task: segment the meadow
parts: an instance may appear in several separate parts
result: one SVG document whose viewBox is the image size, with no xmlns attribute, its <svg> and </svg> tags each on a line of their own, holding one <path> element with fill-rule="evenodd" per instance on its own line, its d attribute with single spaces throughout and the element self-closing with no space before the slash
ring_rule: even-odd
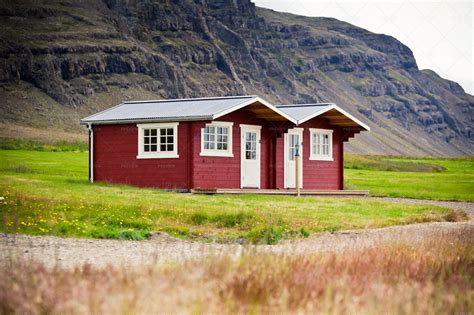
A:
<svg viewBox="0 0 474 315">
<path fill-rule="evenodd" d="M 474 201 L 474 157 L 444 159 L 438 158 L 423 158 L 376 156 L 361 156 L 345 154 L 345 185 L 347 189 L 368 189 L 372 196 L 381 196 L 439 200 L 466 201 Z"/>
<path fill-rule="evenodd" d="M 135 268 L 119 267 L 95 268 L 88 264 L 74 269 L 49 268 L 31 261 L 7 260 L 0 264 L 0 313 L 59 314 L 93 313 L 120 314 L 189 313 L 197 314 L 234 313 L 266 314 L 271 313 L 374 314 L 471 314 L 474 310 L 474 262 L 473 247 L 474 235 L 472 229 L 458 229 L 444 235 L 431 236 L 420 242 L 402 243 L 395 241 L 390 245 L 333 253 L 323 253 L 307 255 L 258 253 L 249 249 L 238 257 L 216 256 L 166 265 L 148 265 Z"/>
<path fill-rule="evenodd" d="M 47 147 L 35 148 L 26 143 L 23 147 L 0 151 L 0 204 L 0 231 L 10 233 L 22 233 L 36 235 L 51 235 L 75 237 L 130 239 L 145 239 L 151 231 L 164 231 L 174 236 L 202 241 L 238 242 L 274 244 L 284 238 L 304 237 L 316 232 L 366 228 L 419 222 L 463 220 L 463 216 L 450 210 L 428 205 L 411 205 L 359 198 L 336 198 L 250 195 L 196 195 L 166 192 L 155 189 L 143 189 L 122 185 L 114 185 L 103 183 L 89 183 L 87 179 L 87 152 L 74 145 L 69 150 L 66 144 L 59 149 Z M 379 175 L 378 182 L 389 181 L 400 172 L 365 169 L 348 169 L 346 175 L 349 183 L 359 189 L 373 189 L 370 185 L 365 186 L 357 172 L 374 172 Z M 443 174 L 449 172 L 450 162 L 446 161 L 446 169 L 439 172 L 412 172 L 423 176 Z M 472 161 L 462 162 L 468 163 L 472 171 Z M 382 172 L 391 172 L 389 177 Z M 375 188 L 375 195 L 381 193 Z M 408 189 L 400 186 L 399 190 Z M 453 173 L 449 176 L 459 176 Z"/>
</svg>

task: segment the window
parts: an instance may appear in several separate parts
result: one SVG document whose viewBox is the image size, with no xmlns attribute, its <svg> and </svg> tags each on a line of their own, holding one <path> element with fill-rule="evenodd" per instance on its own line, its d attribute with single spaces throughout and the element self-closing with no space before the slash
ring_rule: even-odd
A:
<svg viewBox="0 0 474 315">
<path fill-rule="evenodd" d="M 311 147 L 310 160 L 324 160 L 331 161 L 333 160 L 332 149 L 332 136 L 333 130 L 325 129 L 314 129 L 310 128 L 310 143 Z"/>
<path fill-rule="evenodd" d="M 297 149 L 297 144 L 299 147 L 299 135 L 295 134 L 288 134 L 289 147 L 288 154 L 289 154 L 288 159 L 291 161 L 295 160 L 295 157 Z"/>
<path fill-rule="evenodd" d="M 256 160 L 257 158 L 257 133 L 255 132 L 245 132 L 245 159 L 248 160 Z"/>
<path fill-rule="evenodd" d="M 138 134 L 139 138 L 138 141 L 139 145 L 137 158 L 178 158 L 177 147 L 177 129 L 178 123 L 161 123 L 159 124 L 138 124 L 137 126 L 139 130 Z"/>
<path fill-rule="evenodd" d="M 201 156 L 221 156 L 232 157 L 232 129 L 233 123 L 229 122 L 218 122 L 216 121 L 206 125 L 201 132 Z"/>
</svg>

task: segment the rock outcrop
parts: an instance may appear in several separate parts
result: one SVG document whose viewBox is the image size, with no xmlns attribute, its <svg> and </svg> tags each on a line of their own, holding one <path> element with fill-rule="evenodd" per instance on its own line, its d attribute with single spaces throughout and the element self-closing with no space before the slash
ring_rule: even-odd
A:
<svg viewBox="0 0 474 315">
<path fill-rule="evenodd" d="M 349 150 L 364 153 L 426 155 L 449 155 L 472 154 L 474 150 L 474 97 L 465 93 L 458 84 L 441 78 L 431 70 L 419 70 L 410 49 L 392 37 L 374 33 L 331 18 L 310 18 L 259 8 L 249 1 L 216 0 L 132 1 L 126 0 L 80 1 L 64 0 L 60 1 L 0 1 L 0 93 L 1 99 L 0 122 L 78 130 L 78 118 L 126 99 L 197 97 L 215 95 L 257 94 L 275 103 L 332 101 L 361 117 L 374 127 L 371 135 L 361 135 L 349 146 Z"/>
</svg>

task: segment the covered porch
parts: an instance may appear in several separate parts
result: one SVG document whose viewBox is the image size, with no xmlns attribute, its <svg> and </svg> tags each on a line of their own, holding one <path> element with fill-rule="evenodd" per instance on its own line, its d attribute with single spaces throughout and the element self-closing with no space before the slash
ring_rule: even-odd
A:
<svg viewBox="0 0 474 315">
<path fill-rule="evenodd" d="M 190 192 L 194 194 L 209 194 L 207 195 L 216 194 L 247 194 L 270 195 L 297 195 L 297 191 L 294 189 L 191 189 Z M 329 196 L 352 197 L 364 197 L 368 196 L 369 192 L 368 190 L 315 190 L 309 189 L 307 190 L 303 189 L 299 191 L 301 196 Z"/>
</svg>

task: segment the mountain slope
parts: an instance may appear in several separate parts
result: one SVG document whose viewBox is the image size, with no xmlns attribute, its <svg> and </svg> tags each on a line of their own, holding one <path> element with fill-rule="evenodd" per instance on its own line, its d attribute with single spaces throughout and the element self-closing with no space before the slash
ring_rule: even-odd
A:
<svg viewBox="0 0 474 315">
<path fill-rule="evenodd" d="M 0 2 L 0 98 L 0 123 L 79 131 L 78 118 L 128 99 L 194 97 L 218 95 L 257 94 L 277 104 L 325 101 L 335 102 L 369 123 L 374 130 L 369 134 L 360 135 L 347 146 L 350 151 L 362 153 L 424 155 L 449 155 L 474 154 L 473 120 L 474 97 L 465 93 L 458 84 L 441 78 L 432 71 L 418 69 L 411 50 L 390 36 L 375 34 L 336 19 L 303 17 L 255 7 L 250 1 L 211 0 L 147 1 L 112 0 L 96 1 L 25 1 L 13 4 L 8 1 Z"/>
</svg>

